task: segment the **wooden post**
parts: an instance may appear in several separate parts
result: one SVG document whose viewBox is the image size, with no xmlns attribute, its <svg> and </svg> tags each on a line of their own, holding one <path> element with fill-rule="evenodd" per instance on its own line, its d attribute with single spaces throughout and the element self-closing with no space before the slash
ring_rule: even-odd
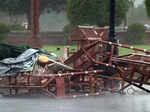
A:
<svg viewBox="0 0 150 112">
<path fill-rule="evenodd" d="M 57 94 L 57 98 L 61 98 L 65 97 L 65 82 L 64 77 L 57 77 L 56 80 L 56 86 Z"/>
<path fill-rule="evenodd" d="M 33 28 L 31 28 L 32 34 L 30 38 L 29 36 L 29 40 L 28 38 L 27 43 L 30 47 L 34 48 L 38 48 L 42 47 L 42 43 L 40 39 L 39 26 L 39 0 L 31 0 L 31 5 L 32 19 L 32 23 L 31 27 Z"/>
</svg>

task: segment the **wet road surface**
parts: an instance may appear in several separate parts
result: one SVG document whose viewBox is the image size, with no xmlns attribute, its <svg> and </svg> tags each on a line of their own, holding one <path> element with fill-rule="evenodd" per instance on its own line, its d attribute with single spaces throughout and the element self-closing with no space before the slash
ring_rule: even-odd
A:
<svg viewBox="0 0 150 112">
<path fill-rule="evenodd" d="M 130 96 L 110 95 L 104 95 L 106 96 L 92 97 L 88 97 L 72 99 L 53 99 L 45 97 L 1 97 L 0 95 L 0 112 L 150 112 L 150 97 L 149 95 L 141 96 Z"/>
</svg>

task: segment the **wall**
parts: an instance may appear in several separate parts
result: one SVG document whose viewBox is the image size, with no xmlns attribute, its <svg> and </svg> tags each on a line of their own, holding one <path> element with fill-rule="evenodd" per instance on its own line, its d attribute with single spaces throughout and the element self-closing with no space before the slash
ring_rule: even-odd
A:
<svg viewBox="0 0 150 112">
<path fill-rule="evenodd" d="M 65 43 L 65 38 L 63 33 L 61 32 L 43 32 L 41 33 L 40 34 L 40 35 L 43 45 L 64 45 Z M 19 32 L 21 33 L 17 32 L 18 33 L 13 32 L 15 33 L 9 33 L 7 37 L 6 38 L 6 42 L 7 40 L 8 44 L 15 45 L 19 45 L 25 43 L 26 43 L 26 41 L 28 38 L 29 37 L 32 35 L 29 33 Z"/>
<path fill-rule="evenodd" d="M 67 40 L 65 37 L 63 32 L 43 32 L 39 35 L 41 35 L 41 39 L 43 43 L 43 45 L 64 45 L 66 44 L 66 40 Z M 8 42 L 8 44 L 15 45 L 19 45 L 26 42 L 27 38 L 31 36 L 31 34 L 29 33 L 22 33 L 24 32 L 17 33 L 19 32 L 15 33 L 16 32 L 8 34 L 7 38 L 6 39 Z M 124 42 L 126 36 L 126 32 L 117 32 L 117 39 L 119 39 L 121 43 L 128 44 Z M 147 41 L 147 45 L 150 45 L 150 32 L 146 32 L 147 38 L 146 37 Z"/>
<path fill-rule="evenodd" d="M 117 32 L 116 34 L 117 36 L 117 40 L 118 38 L 120 42 L 124 44 L 128 44 L 129 43 L 125 43 L 126 33 L 127 32 Z M 150 32 L 146 32 L 146 44 L 149 45 L 150 45 Z"/>
</svg>

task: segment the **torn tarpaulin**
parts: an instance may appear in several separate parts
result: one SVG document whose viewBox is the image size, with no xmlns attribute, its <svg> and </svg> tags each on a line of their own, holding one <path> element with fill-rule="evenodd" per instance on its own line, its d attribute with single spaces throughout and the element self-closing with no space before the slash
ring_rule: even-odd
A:
<svg viewBox="0 0 150 112">
<path fill-rule="evenodd" d="M 45 53 L 40 50 L 34 49 L 28 49 L 16 58 L 7 58 L 0 61 L 0 77 L 8 76 L 12 76 L 16 75 L 17 72 L 19 72 L 32 71 L 35 63 L 37 62 L 38 56 L 42 54 L 43 55 L 45 55 L 52 58 L 57 58 L 52 55 L 47 53 Z"/>
</svg>

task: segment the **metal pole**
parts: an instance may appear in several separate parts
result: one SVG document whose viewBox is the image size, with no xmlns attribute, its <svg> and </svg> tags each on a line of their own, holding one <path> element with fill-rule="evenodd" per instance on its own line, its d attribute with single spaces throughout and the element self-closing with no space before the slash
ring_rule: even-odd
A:
<svg viewBox="0 0 150 112">
<path fill-rule="evenodd" d="M 39 26 L 39 0 L 31 0 L 31 5 L 32 19 L 32 23 L 31 28 L 32 26 L 31 32 L 32 30 L 32 36 L 28 38 L 30 39 L 27 40 L 27 44 L 28 43 L 30 47 L 37 48 L 42 47 L 42 44 L 40 39 Z"/>
<path fill-rule="evenodd" d="M 114 42 L 116 42 L 115 35 L 115 14 L 116 16 L 115 8 L 116 4 L 115 6 L 116 2 L 115 0 L 110 0 L 110 21 L 109 19 L 110 23 L 110 28 L 109 26 L 110 30 L 109 28 L 110 32 L 109 35 L 109 41 Z"/>
<path fill-rule="evenodd" d="M 110 0 L 110 14 L 109 21 L 110 23 L 109 32 L 110 30 L 109 35 L 109 41 L 112 42 L 116 43 L 117 41 L 115 37 L 116 36 L 115 33 L 115 19 L 116 13 L 115 9 L 116 5 L 116 0 Z M 118 50 L 115 46 L 114 51 L 114 55 L 117 55 L 118 54 Z M 111 51 L 111 47 L 113 46 L 108 46 L 108 51 L 112 52 Z"/>
</svg>

